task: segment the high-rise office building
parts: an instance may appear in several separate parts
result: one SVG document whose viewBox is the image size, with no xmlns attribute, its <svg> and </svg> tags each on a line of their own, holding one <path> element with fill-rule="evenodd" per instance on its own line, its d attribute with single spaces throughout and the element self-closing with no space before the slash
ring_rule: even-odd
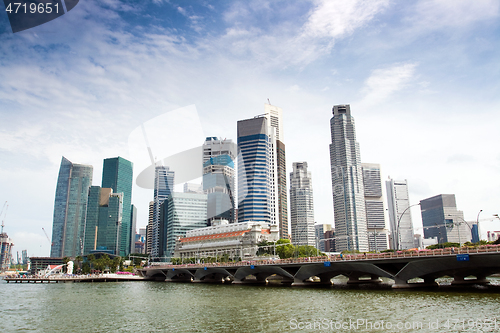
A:
<svg viewBox="0 0 500 333">
<path fill-rule="evenodd" d="M 457 211 L 455 196 L 454 194 L 442 194 L 429 198 L 420 201 L 421 214 L 425 238 L 437 238 L 439 244 L 449 242 L 458 243 L 462 244 L 471 240 L 471 230 L 463 218 L 463 212 L 458 210 Z"/>
<path fill-rule="evenodd" d="M 2 231 L 0 234 L 0 271 L 3 272 L 9 269 L 10 267 L 12 254 L 11 252 L 12 248 L 14 245 L 13 240 L 8 237 L 7 233 L 3 232 L 3 224 L 2 226 Z M 24 252 L 23 250 L 23 254 L 24 256 Z"/>
<path fill-rule="evenodd" d="M 238 121 L 237 125 L 238 163 L 238 222 L 256 221 L 269 223 L 271 222 L 270 209 L 270 196 L 271 192 L 270 185 L 270 147 L 269 126 L 265 117 L 255 117 L 255 118 Z"/>
<path fill-rule="evenodd" d="M 130 252 L 135 254 L 136 231 L 137 215 L 137 208 L 135 205 L 131 205 L 130 224 L 130 228 L 131 232 L 130 237 Z"/>
<path fill-rule="evenodd" d="M 88 200 L 83 254 L 86 255 L 96 250 L 109 251 L 113 254 L 118 255 L 121 253 L 121 234 L 123 231 L 123 193 L 113 193 L 113 189 L 109 188 L 102 188 L 99 186 L 91 186 L 89 193 Z"/>
<path fill-rule="evenodd" d="M 315 224 L 315 232 L 316 248 L 323 252 L 327 251 L 326 250 L 325 243 L 326 242 L 325 238 L 325 234 L 326 232 L 331 230 L 332 228 L 330 224 Z"/>
<path fill-rule="evenodd" d="M 162 246 L 159 251 L 159 256 L 164 257 L 167 261 L 173 256 L 177 238 L 185 236 L 187 231 L 200 228 L 207 227 L 207 195 L 195 193 L 171 193 L 167 200 L 162 203 L 160 213 L 162 222 L 160 228 L 160 239 L 162 239 Z"/>
<path fill-rule="evenodd" d="M 62 157 L 57 184 L 55 198 L 53 224 L 52 236 L 51 257 L 75 257 L 83 253 L 83 246 L 88 195 L 92 180 L 93 167 L 88 165 L 74 164 L 64 157 Z"/>
<path fill-rule="evenodd" d="M 336 230 L 333 229 L 325 231 L 324 236 L 325 241 L 324 242 L 325 251 L 328 252 L 336 252 L 335 232 L 335 231 Z"/>
<path fill-rule="evenodd" d="M 388 208 L 391 231 L 391 247 L 394 249 L 407 249 L 414 248 L 414 232 L 411 214 L 408 187 L 407 180 L 401 181 L 390 179 L 386 181 L 386 185 Z"/>
<path fill-rule="evenodd" d="M 131 235 L 132 231 L 131 220 L 131 204 L 133 175 L 133 163 L 121 157 L 105 159 L 103 165 L 102 188 L 111 188 L 115 194 L 123 193 L 123 214 L 120 237 L 120 255 L 124 256 L 129 254 L 131 249 Z"/>
<path fill-rule="evenodd" d="M 380 166 L 379 164 L 374 164 L 362 163 L 364 191 L 365 199 L 365 205 L 369 246 L 370 251 L 379 251 L 388 249 L 388 245 L 387 236 L 388 232 L 386 229 L 385 215 L 383 199 Z"/>
<path fill-rule="evenodd" d="M 213 220 L 223 219 L 233 223 L 236 221 L 235 212 L 235 168 L 234 161 L 236 157 L 236 146 L 232 141 L 214 137 L 207 137 L 203 145 L 203 190 L 207 197 L 207 224 L 210 226 Z"/>
<path fill-rule="evenodd" d="M 288 220 L 287 186 L 286 183 L 287 178 L 286 167 L 286 157 L 284 139 L 282 108 L 269 104 L 265 104 L 265 112 L 264 116 L 268 121 L 270 137 L 270 204 L 271 224 L 279 224 L 279 230 L 280 238 L 289 239 Z"/>
<path fill-rule="evenodd" d="M 350 105 L 337 105 L 333 107 L 333 116 L 330 121 L 332 142 L 330 148 L 332 187 L 334 206 L 334 211 L 336 242 L 336 247 L 337 251 L 342 251 L 347 250 L 351 251 L 356 250 L 362 252 L 369 251 L 367 232 L 367 227 L 365 207 L 364 189 L 359 145 L 356 141 L 354 118 L 351 116 Z"/>
<path fill-rule="evenodd" d="M 155 258 L 160 256 L 160 249 L 165 245 L 160 243 L 160 205 L 173 193 L 174 185 L 174 171 L 170 171 L 168 166 L 157 165 L 155 168 L 154 199 L 153 206 L 153 218 L 151 234 L 151 257 Z"/>
<path fill-rule="evenodd" d="M 290 214 L 292 243 L 295 245 L 305 245 L 316 246 L 314 219 L 313 193 L 311 172 L 307 170 L 307 162 L 293 162 L 293 170 L 290 174 Z"/>
<path fill-rule="evenodd" d="M 145 251 L 146 255 L 151 253 L 152 243 L 153 224 L 154 206 L 154 201 L 150 201 L 148 209 L 149 207 L 148 213 L 149 211 L 148 219 L 148 223 L 146 227 L 145 247 Z"/>
</svg>

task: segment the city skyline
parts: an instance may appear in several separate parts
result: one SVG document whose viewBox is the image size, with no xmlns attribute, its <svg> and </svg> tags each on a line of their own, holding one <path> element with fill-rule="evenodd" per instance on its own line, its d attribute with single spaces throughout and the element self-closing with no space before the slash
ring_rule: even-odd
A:
<svg viewBox="0 0 500 333">
<path fill-rule="evenodd" d="M 101 183 L 102 159 L 111 156 L 122 156 L 134 163 L 134 177 L 143 172 L 142 165 L 151 163 L 148 156 L 144 161 L 136 157 L 129 134 L 147 122 L 183 107 L 195 105 L 201 130 L 194 125 L 183 130 L 186 136 L 164 147 L 170 152 L 194 135 L 237 139 L 235 122 L 262 113 L 262 105 L 268 101 L 283 108 L 286 139 L 287 170 L 291 170 L 292 161 L 307 161 L 315 180 L 314 197 L 317 223 L 334 223 L 328 153 L 330 112 L 332 105 L 349 104 L 355 111 L 357 139 L 361 147 L 362 161 L 374 161 L 383 166 L 381 178 L 408 179 L 411 203 L 443 193 L 453 193 L 466 221 L 474 221 L 481 209 L 481 220 L 499 212 L 496 188 L 500 180 L 500 155 L 491 149 L 498 142 L 496 124 L 500 123 L 498 87 L 498 67 L 499 5 L 497 1 L 455 2 L 422 0 L 409 3 L 335 1 L 206 3 L 193 1 L 188 4 L 159 1 L 131 5 L 117 1 L 107 5 L 90 0 L 78 5 L 67 15 L 38 27 L 12 35 L 5 15 L 0 18 L 3 59 L 0 84 L 0 161 L 0 198 L 10 204 L 4 230 L 15 243 L 13 251 L 27 250 L 31 256 L 49 256 L 50 245 L 41 228 L 51 235 L 54 196 L 61 155 L 75 162 L 94 166 L 94 185 Z M 138 187 L 134 178 L 132 201 L 137 207 L 137 228 L 146 225 L 151 191 Z M 416 233 L 422 233 L 420 212 L 415 206 L 411 213 Z M 481 232 L 500 229 L 495 223 L 481 222 Z M 159 145 L 152 132 L 145 126 L 150 146 Z M 153 158 L 161 159 L 178 152 L 163 155 L 153 148 Z M 163 122 L 159 132 L 177 125 Z M 25 204 L 30 195 L 30 210 Z"/>
</svg>

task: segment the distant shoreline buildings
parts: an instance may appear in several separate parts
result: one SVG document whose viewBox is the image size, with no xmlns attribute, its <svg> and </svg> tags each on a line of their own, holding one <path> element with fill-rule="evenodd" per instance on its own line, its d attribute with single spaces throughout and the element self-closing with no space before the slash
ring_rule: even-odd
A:
<svg viewBox="0 0 500 333">
<path fill-rule="evenodd" d="M 387 203 L 384 199 L 380 164 L 362 163 L 359 143 L 356 138 L 354 118 L 349 104 L 333 105 L 331 125 L 330 161 L 334 215 L 333 225 L 320 222 L 315 224 L 312 179 L 307 161 L 293 162 L 288 193 L 282 108 L 265 103 L 264 114 L 237 121 L 237 142 L 213 136 L 201 141 L 202 163 L 198 166 L 202 171 L 202 184 L 185 183 L 183 193 L 174 192 L 175 171 L 157 161 L 155 167 L 153 199 L 148 206 L 148 224 L 136 234 L 137 208 L 132 203 L 133 164 L 122 157 L 104 159 L 101 186 L 92 186 L 93 166 L 74 164 L 62 156 L 55 196 L 51 256 L 59 258 L 81 256 L 96 252 L 125 256 L 136 251 L 149 254 L 152 261 L 170 261 L 173 256 L 195 254 L 194 248 L 205 249 L 200 253 L 224 254 L 229 256 L 248 257 L 249 253 L 243 246 L 281 239 L 290 239 L 294 245 L 307 245 L 317 247 L 326 252 L 342 251 L 377 252 L 389 249 L 410 249 L 434 239 L 439 243 L 450 241 L 463 243 L 471 240 L 471 232 L 478 239 L 478 225 L 471 226 L 463 220 L 463 213 L 457 210 L 454 195 L 440 195 L 420 201 L 425 239 L 414 234 L 407 181 L 388 180 L 385 184 Z M 386 222 L 386 209 L 390 220 L 390 232 Z"/>
</svg>

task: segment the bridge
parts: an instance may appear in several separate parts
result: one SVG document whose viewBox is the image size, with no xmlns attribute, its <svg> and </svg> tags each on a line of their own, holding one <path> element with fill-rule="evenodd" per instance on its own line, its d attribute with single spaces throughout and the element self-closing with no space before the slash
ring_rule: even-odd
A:
<svg viewBox="0 0 500 333">
<path fill-rule="evenodd" d="M 178 282 L 217 283 L 230 281 L 234 284 L 264 284 L 271 280 L 275 280 L 294 286 L 319 285 L 332 285 L 332 279 L 338 276 L 344 276 L 348 278 L 347 284 L 382 283 L 382 277 L 394 280 L 393 288 L 408 288 L 438 286 L 436 279 L 441 277 L 448 276 L 453 278 L 452 285 L 468 285 L 475 284 L 484 285 L 490 283 L 485 277 L 500 273 L 500 246 L 484 246 L 477 248 L 453 248 L 418 251 L 408 251 L 392 253 L 344 255 L 324 257 L 289 259 L 245 261 L 231 263 L 215 263 L 172 265 L 161 265 L 145 267 L 139 271 L 145 279 L 159 281 Z"/>
</svg>

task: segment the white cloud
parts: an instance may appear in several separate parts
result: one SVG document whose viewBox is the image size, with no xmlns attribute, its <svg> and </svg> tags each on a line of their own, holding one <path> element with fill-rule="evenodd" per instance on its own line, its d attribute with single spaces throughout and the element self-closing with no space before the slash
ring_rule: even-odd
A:
<svg viewBox="0 0 500 333">
<path fill-rule="evenodd" d="M 413 16 L 409 19 L 412 23 L 421 28 L 426 30 L 431 29 L 437 29 L 441 27 L 458 27 L 468 25 L 475 22 L 498 18 L 500 9 L 500 2 L 496 0 L 483 0 L 467 1 L 445 0 L 424 0 L 416 3 Z"/>
<path fill-rule="evenodd" d="M 365 82 L 363 90 L 365 92 L 365 96 L 360 104 L 364 106 L 369 106 L 376 105 L 383 102 L 394 93 L 399 90 L 404 89 L 409 82 L 413 78 L 417 64 L 413 63 L 407 63 L 405 64 L 397 64 L 392 66 L 392 67 L 380 69 L 375 69 L 370 76 Z"/>
</svg>

